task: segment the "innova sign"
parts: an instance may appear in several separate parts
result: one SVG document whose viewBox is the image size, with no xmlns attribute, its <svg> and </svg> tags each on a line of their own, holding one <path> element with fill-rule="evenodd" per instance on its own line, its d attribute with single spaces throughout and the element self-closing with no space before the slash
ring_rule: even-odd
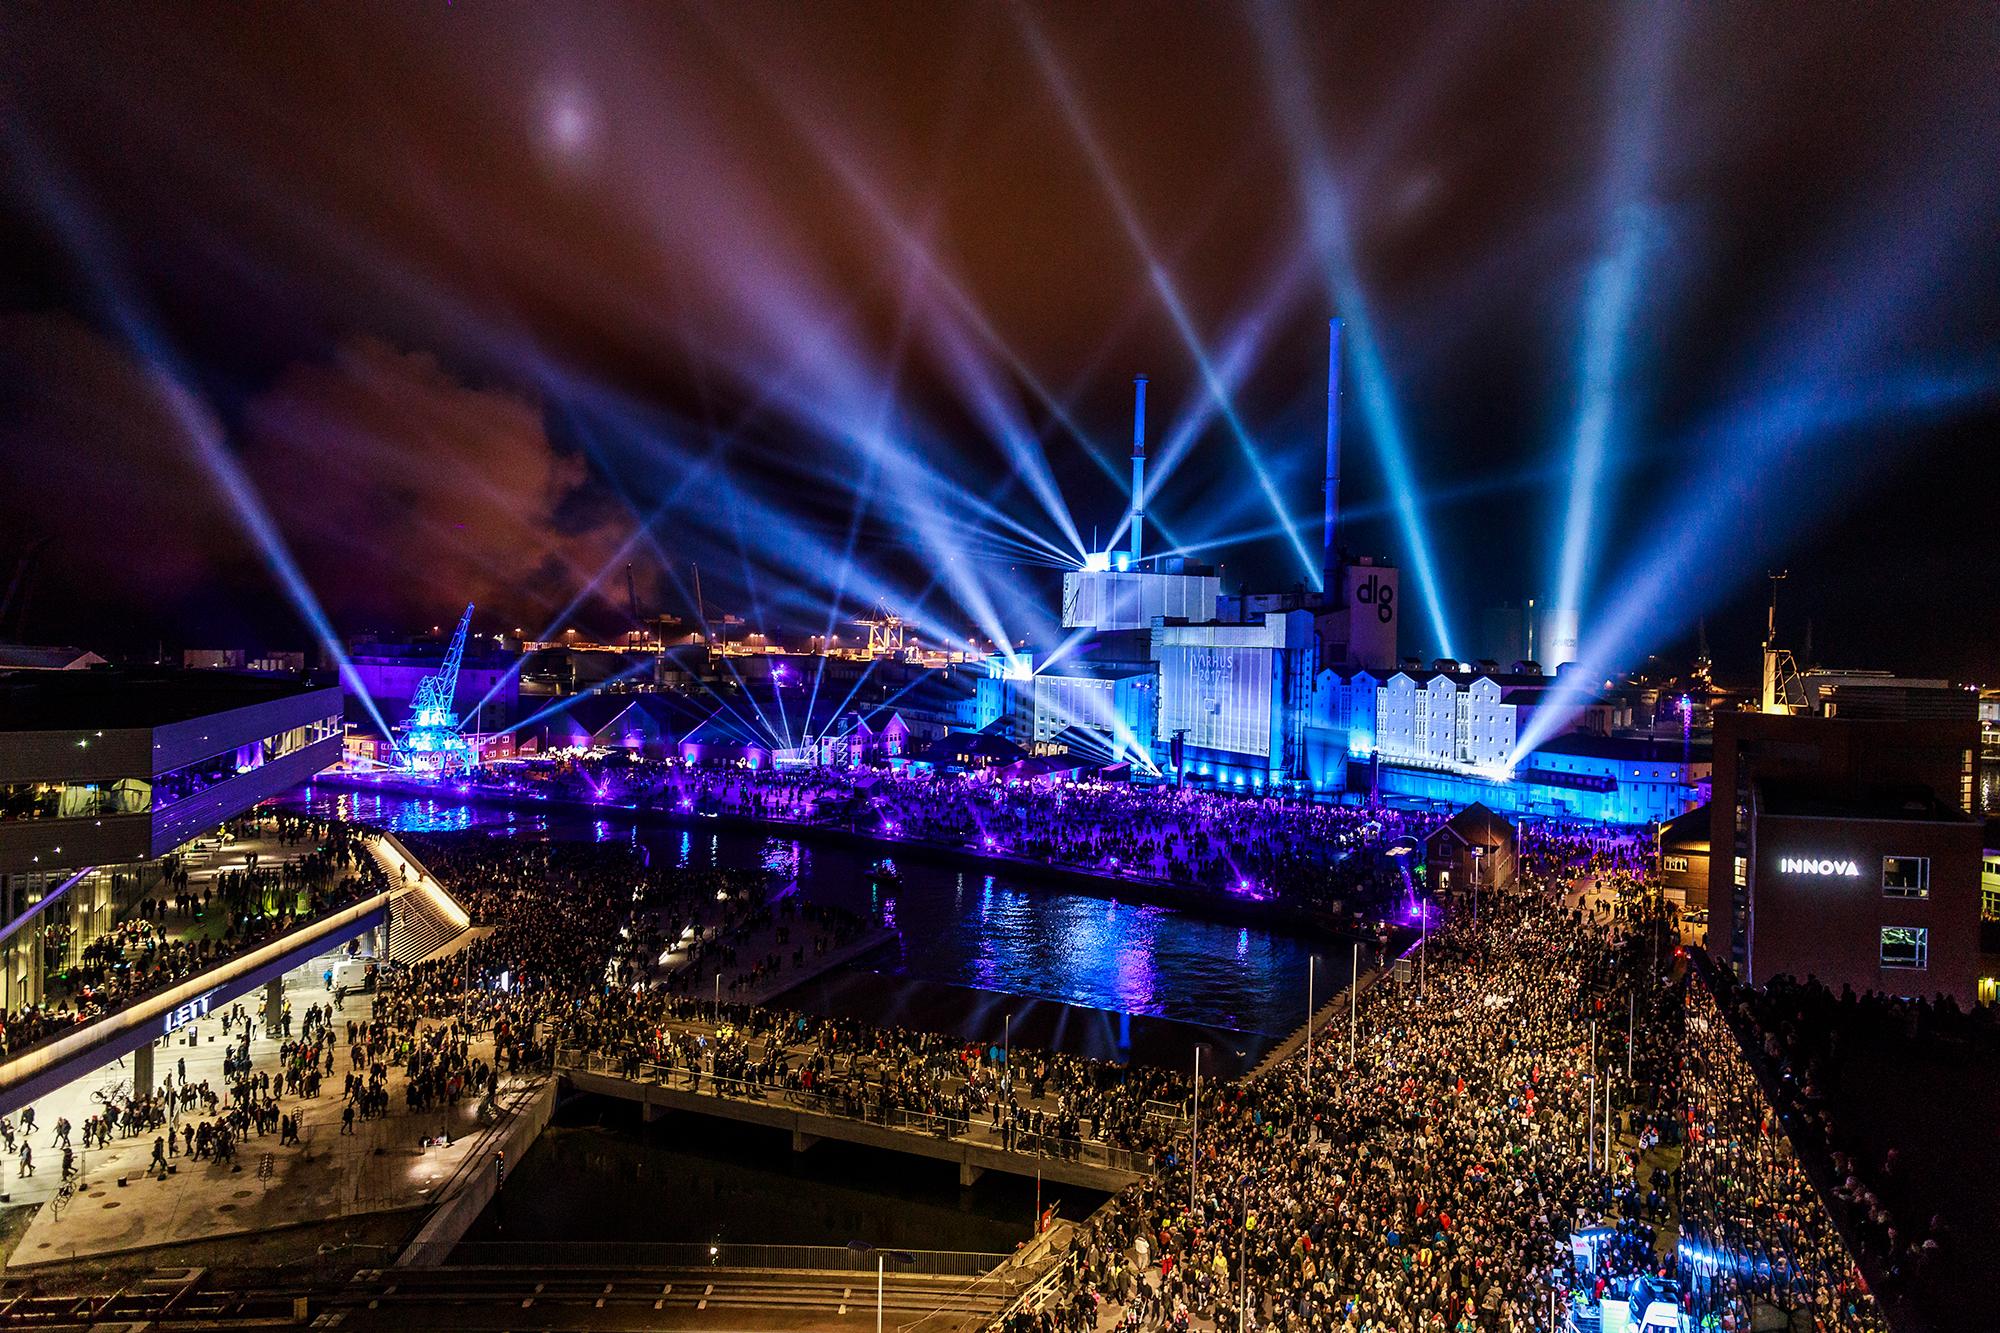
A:
<svg viewBox="0 0 2000 1333">
<path fill-rule="evenodd" d="M 1861 871 L 1856 861 L 1842 859 L 1784 857 L 1779 860 L 1780 873 L 1820 876 L 1860 877 Z"/>
</svg>

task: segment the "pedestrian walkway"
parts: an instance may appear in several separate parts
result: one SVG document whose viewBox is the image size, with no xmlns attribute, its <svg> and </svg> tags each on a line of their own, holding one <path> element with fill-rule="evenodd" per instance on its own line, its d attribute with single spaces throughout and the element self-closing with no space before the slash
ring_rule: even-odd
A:
<svg viewBox="0 0 2000 1333">
<path fill-rule="evenodd" d="M 4 1162 L 6 1202 L 43 1204 L 7 1263 L 10 1268 L 239 1235 L 369 1213 L 418 1208 L 432 1202 L 475 1153 L 483 1131 L 476 1099 L 417 1113 L 406 1108 L 401 1067 L 389 1066 L 390 1110 L 384 1118 L 357 1120 L 350 1135 L 340 1132 L 344 1104 L 336 1074 L 316 1099 L 286 1097 L 282 1107 L 300 1118 L 300 1144 L 279 1148 L 277 1134 L 241 1139 L 234 1164 L 176 1156 L 165 1179 L 147 1173 L 156 1134 L 113 1139 L 109 1148 L 78 1152 L 79 1186 L 54 1206 L 61 1191 L 60 1150 L 52 1141 L 56 1122 L 66 1118 L 77 1128 L 103 1108 L 102 1094 L 130 1092 L 132 1060 L 114 1061 L 36 1103 L 35 1174 L 21 1178 L 17 1161 Z M 222 1066 L 226 1046 L 220 1012 L 190 1026 L 194 1045 L 162 1044 L 155 1049 L 157 1074 L 225 1090 Z M 296 1021 L 308 1005 L 334 1003 L 323 978 L 346 955 L 343 949 L 316 959 L 284 977 L 285 997 Z M 256 1021 L 250 1048 L 253 1069 L 274 1069 L 283 1038 Z M 498 1101 L 504 1118 L 534 1094 L 543 1078 L 503 1077 Z M 348 995 L 333 1017 L 344 1046 L 345 1022 L 371 1016 L 372 996 Z M 259 1005 L 247 999 L 235 1008 L 254 1022 Z M 474 1042 L 475 1053 L 491 1061 L 490 1037 Z M 346 1069 L 346 1052 L 336 1047 L 336 1070 Z"/>
</svg>

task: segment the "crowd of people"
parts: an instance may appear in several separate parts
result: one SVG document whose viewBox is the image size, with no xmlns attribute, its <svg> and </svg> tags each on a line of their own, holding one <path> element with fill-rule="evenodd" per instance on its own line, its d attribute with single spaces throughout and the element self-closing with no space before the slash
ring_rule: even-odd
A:
<svg viewBox="0 0 2000 1333">
<path fill-rule="evenodd" d="M 1586 837 L 1563 846 L 1544 843 L 1521 893 L 1486 904 L 1478 922 L 1461 913 L 1428 938 L 1426 976 L 1385 976 L 1361 999 L 1357 1061 L 1292 1058 L 1256 1082 L 1219 1085 L 1202 1099 L 1202 1141 L 1101 1211 L 1068 1252 L 1057 1298 L 1009 1316 L 1014 1330 L 1259 1328 L 1336 1333 L 1505 1333 L 1590 1325 L 1607 1299 L 1628 1301 L 1635 1319 L 1660 1300 L 1700 1325 L 1745 1333 L 1778 1312 L 1830 1333 L 1873 1333 L 1887 1325 L 1720 1020 L 1708 990 L 1671 946 L 1672 915 L 1622 863 L 1624 852 Z M 1572 905 L 1568 891 L 1586 880 L 1624 890 L 1586 908 Z"/>
<path fill-rule="evenodd" d="M 445 963 L 409 969 L 378 1003 L 378 1013 L 433 1018 L 458 1017 L 518 1034 L 536 1034 L 531 1057 L 544 1066 L 559 1052 L 606 1058 L 618 1069 L 735 1085 L 851 1114 L 933 1121 L 966 1133 L 976 1119 L 1006 1146 L 1037 1146 L 1057 1155 L 1072 1154 L 1087 1140 L 1145 1155 L 1166 1148 L 1171 1117 L 1148 1114 L 1149 1105 L 1176 1108 L 1188 1095 L 1178 1075 L 1040 1051 L 1019 1051 L 945 1036 L 715 999 L 702 983 L 720 964 L 750 978 L 770 960 L 731 957 L 732 941 L 760 933 L 812 930 L 813 948 L 833 944 L 858 925 L 849 914 L 789 897 L 770 904 L 729 871 L 647 865 L 637 849 L 617 844 L 543 843 L 526 846 L 473 838 L 424 842 L 427 863 L 479 917 L 501 923 L 496 932 Z M 670 972 L 659 984 L 648 984 L 650 955 L 699 926 L 710 947 L 706 964 Z"/>
<path fill-rule="evenodd" d="M 1922 1287 L 1940 1268 L 1960 1261 L 1952 1229 L 1936 1201 L 1902 1171 L 1899 1147 L 1864 1144 L 1836 1116 L 1834 1105 L 1853 1053 L 1860 1048 L 1888 1049 L 1957 1064 L 1984 1062 L 1989 1069 L 2000 1050 L 2000 1029 L 1991 1005 L 1968 1012 L 1947 995 L 1934 1001 L 1873 993 L 1858 996 L 1850 987 L 1837 995 L 1815 979 L 1775 978 L 1761 988 L 1743 987 L 1722 975 L 1715 979 L 1720 1007 L 1762 1065 L 1767 1087 L 1792 1139 L 1827 1169 L 1845 1234 L 1885 1283 L 1885 1295 L 1899 1297 Z"/>
<path fill-rule="evenodd" d="M 278 811 L 240 820 L 226 832 L 231 839 L 266 833 L 284 845 L 314 844 L 299 856 L 222 870 L 196 886 L 189 867 L 180 857 L 165 858 L 156 877 L 142 883 L 126 879 L 135 900 L 113 900 L 116 918 L 109 928 L 69 954 L 74 930 L 66 924 L 67 902 L 50 909 L 55 918 L 43 934 L 44 1000 L 0 1014 L 0 1059 L 9 1058 L 317 918 L 388 888 L 386 876 L 367 848 L 365 831 L 308 816 Z"/>
<path fill-rule="evenodd" d="M 1359 1040 L 1351 1063 L 1340 1032 L 1248 1079 L 1194 1086 L 1180 1074 L 746 1002 L 867 929 L 853 914 L 770 892 L 757 875 L 653 862 L 639 845 L 452 836 L 410 840 L 431 869 L 489 932 L 445 960 L 386 970 L 368 1017 L 342 1015 L 338 996 L 300 1015 L 225 1013 L 229 1050 L 219 1087 L 177 1068 L 149 1095 L 111 1100 L 82 1126 L 82 1143 L 154 1136 L 153 1170 L 166 1175 L 176 1157 L 227 1165 L 246 1136 L 299 1142 L 300 1110 L 341 1074 L 341 1134 L 394 1111 L 393 1079 L 410 1113 L 492 1099 L 503 1077 L 591 1061 L 597 1068 L 997 1141 L 1002 1148 L 1064 1156 L 1095 1146 L 1126 1152 L 1143 1177 L 1079 1227 L 1061 1260 L 1054 1295 L 1008 1317 L 1013 1330 L 1271 1329 L 1312 1333 L 1525 1333 L 1612 1300 L 1663 1301 L 1742 1333 L 1776 1310 L 1830 1333 L 1878 1333 L 1883 1315 L 1798 1153 L 1842 1150 L 1820 1093 L 1828 1015 L 1957 1033 L 1975 1020 L 1934 1006 L 1892 1012 L 1802 986 L 1743 993 L 1689 965 L 1636 838 L 1551 822 L 1521 831 L 1520 885 L 1433 925 L 1415 955 L 1371 978 L 1357 1002 Z M 1431 831 L 1433 816 L 1159 789 L 1011 787 L 969 776 L 725 773 L 660 764 L 649 796 L 716 813 L 833 823 L 980 850 L 1334 908 L 1408 892 L 1386 846 Z M 86 954 L 65 1020 L 160 984 L 384 879 L 357 834 L 319 827 L 316 850 L 279 868 L 250 865 L 200 889 L 171 872 Z M 1899 1227 L 1867 1169 L 1832 1155 L 1864 1258 L 1892 1273 L 1933 1262 L 1944 1235 Z M 1754 1044 L 1793 1101 L 1774 1107 L 1730 1024 Z M 37 1128 L 31 1110 L 0 1133 L 28 1175 Z M 166 935 L 173 922 L 220 909 L 228 923 L 198 943 Z M 17 1048 L 38 1036 L 33 1018 L 11 1015 L 0 1038 Z M 272 1060 L 252 1060 L 252 1023 L 277 1040 Z M 70 1125 L 46 1142 L 71 1158 Z"/>
<path fill-rule="evenodd" d="M 506 790 L 595 804 L 829 826 L 1102 874 L 1351 912 L 1395 895 L 1399 875 L 1378 853 L 1399 838 L 1422 839 L 1444 815 L 1378 805 L 1350 806 L 1192 788 L 1008 781 L 988 773 L 866 769 L 772 770 L 619 757 L 574 758 L 486 771 L 470 780 Z"/>
<path fill-rule="evenodd" d="M 1687 990 L 1682 1067 L 1688 1122 L 1683 1171 L 1682 1237 L 1701 1280 L 1732 1311 L 1734 1327 L 1748 1329 L 1752 1298 L 1786 1311 L 1807 1310 L 1818 1329 L 1883 1331 L 1888 1327 L 1847 1246 L 1729 1025 L 1707 978 L 1697 975 Z"/>
</svg>

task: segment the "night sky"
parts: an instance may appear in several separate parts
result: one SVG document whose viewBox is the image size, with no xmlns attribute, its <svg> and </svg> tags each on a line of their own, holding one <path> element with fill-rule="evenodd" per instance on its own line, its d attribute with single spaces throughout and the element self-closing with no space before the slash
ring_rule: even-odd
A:
<svg viewBox="0 0 2000 1333">
<path fill-rule="evenodd" d="M 1596 429 L 1604 454 L 1584 550 L 1584 625 L 1621 624 L 1610 657 L 1686 652 L 1704 615 L 1725 675 L 1749 675 L 1769 566 L 1788 565 L 1782 628 L 1821 663 L 2000 681 L 2000 8 L 1991 4 L 1650 6 L 1078 4 L 48 5 L 14 2 L 0 21 L 0 581 L 38 552 L 0 636 L 101 646 L 306 645 L 300 586 L 342 632 L 428 628 L 477 599 L 480 629 L 546 629 L 581 592 L 571 624 L 621 629 L 629 560 L 643 609 L 687 614 L 693 564 L 711 605 L 799 634 L 883 600 L 934 633 L 1029 636 L 1045 645 L 1058 568 L 1124 513 L 1131 376 L 1149 374 L 1155 453 L 1186 413 L 1198 428 L 1149 507 L 1173 539 L 1225 564 L 1226 583 L 1288 588 L 1317 564 L 1326 316 L 1348 316 L 1346 543 L 1404 567 L 1404 651 L 1437 652 L 1382 436 L 1398 439 L 1456 652 L 1479 656 L 1485 606 L 1554 592 L 1579 438 Z"/>
</svg>

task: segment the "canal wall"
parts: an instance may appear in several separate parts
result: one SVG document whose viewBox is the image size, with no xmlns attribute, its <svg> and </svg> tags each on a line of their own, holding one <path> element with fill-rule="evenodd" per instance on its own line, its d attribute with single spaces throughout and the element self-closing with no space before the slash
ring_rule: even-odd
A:
<svg viewBox="0 0 2000 1333">
<path fill-rule="evenodd" d="M 496 1153 L 512 1166 L 521 1161 L 549 1123 L 555 1107 L 559 1080 L 552 1076 L 544 1080 L 534 1094 L 483 1135 L 440 1194 L 439 1202 L 394 1263 L 396 1267 L 431 1267 L 440 1264 L 501 1189 Z"/>
</svg>

